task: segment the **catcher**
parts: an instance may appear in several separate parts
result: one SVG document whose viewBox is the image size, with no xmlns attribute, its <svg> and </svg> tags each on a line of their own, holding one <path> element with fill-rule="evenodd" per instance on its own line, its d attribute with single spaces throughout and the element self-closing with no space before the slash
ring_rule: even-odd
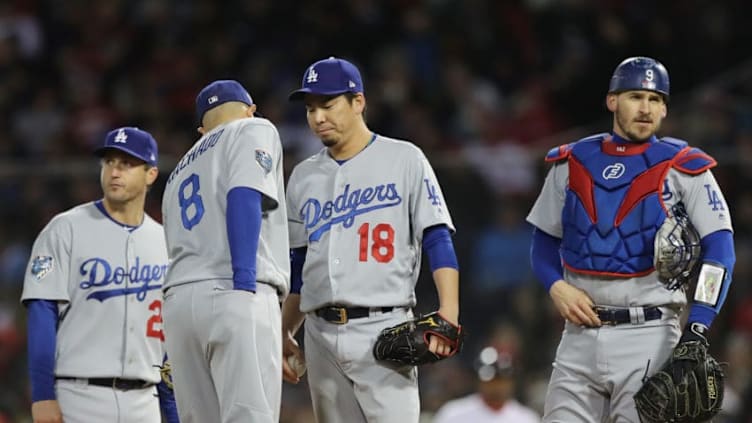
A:
<svg viewBox="0 0 752 423">
<path fill-rule="evenodd" d="M 662 63 L 647 57 L 629 57 L 615 68 L 604 103 L 613 115 L 613 129 L 552 149 L 545 159 L 552 164 L 541 192 L 527 219 L 534 227 L 531 260 L 534 271 L 566 322 L 556 355 L 544 407 L 543 422 L 703 422 L 719 411 L 723 395 L 723 372 L 708 354 L 707 331 L 725 301 L 735 260 L 732 224 L 728 206 L 711 170 L 717 161 L 699 149 L 690 147 L 686 141 L 656 135 L 668 111 L 669 75 Z M 682 329 L 680 320 L 689 305 L 687 325 Z"/>
</svg>

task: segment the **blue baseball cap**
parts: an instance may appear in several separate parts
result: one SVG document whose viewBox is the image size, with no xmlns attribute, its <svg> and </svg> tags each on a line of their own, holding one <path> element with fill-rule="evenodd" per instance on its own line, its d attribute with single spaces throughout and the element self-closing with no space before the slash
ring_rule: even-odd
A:
<svg viewBox="0 0 752 423">
<path fill-rule="evenodd" d="M 333 57 L 329 57 L 328 59 L 320 60 L 309 66 L 304 75 L 302 81 L 302 87 L 289 95 L 289 101 L 301 100 L 305 94 L 332 95 L 337 95 L 349 92 L 354 93 L 364 92 L 362 80 L 360 73 L 357 67 L 350 62 L 346 60 Z"/>
<path fill-rule="evenodd" d="M 112 149 L 119 150 L 139 159 L 153 166 L 157 166 L 158 154 L 158 150 L 156 141 L 151 134 L 136 127 L 122 127 L 109 131 L 105 137 L 104 143 L 93 152 L 101 158 L 108 149 Z"/>
<path fill-rule="evenodd" d="M 242 102 L 249 106 L 253 105 L 253 101 L 247 90 L 238 82 L 234 80 L 216 80 L 203 88 L 196 97 L 196 116 L 199 123 L 200 124 L 205 113 L 214 108 L 224 103 L 232 101 Z"/>
</svg>

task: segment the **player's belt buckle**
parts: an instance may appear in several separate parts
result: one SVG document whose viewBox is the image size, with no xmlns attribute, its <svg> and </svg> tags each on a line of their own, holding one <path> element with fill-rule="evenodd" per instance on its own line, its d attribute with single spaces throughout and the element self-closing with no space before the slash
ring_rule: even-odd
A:
<svg viewBox="0 0 752 423">
<path fill-rule="evenodd" d="M 339 319 L 337 320 L 332 320 L 331 323 L 338 324 L 346 324 L 348 321 L 347 309 L 345 307 L 341 307 L 336 309 L 338 311 L 339 315 Z"/>
</svg>

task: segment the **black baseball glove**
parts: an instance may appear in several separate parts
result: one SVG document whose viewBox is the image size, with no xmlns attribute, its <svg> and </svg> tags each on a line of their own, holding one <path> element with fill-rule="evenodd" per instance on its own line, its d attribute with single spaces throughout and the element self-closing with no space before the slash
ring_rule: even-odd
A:
<svg viewBox="0 0 752 423">
<path fill-rule="evenodd" d="M 694 322 L 685 332 L 669 359 L 657 373 L 645 380 L 643 386 L 633 397 L 642 423 L 696 423 L 708 421 L 719 412 L 723 401 L 725 376 L 719 363 L 707 352 L 708 344 L 703 334 L 707 328 L 700 324 Z"/>
<path fill-rule="evenodd" d="M 460 325 L 456 326 L 446 320 L 437 311 L 385 329 L 378 336 L 373 349 L 375 359 L 389 361 L 404 365 L 420 365 L 435 362 L 454 355 L 460 350 L 463 342 L 464 333 Z M 429 351 L 430 336 L 436 336 L 442 339 L 451 346 L 451 352 L 446 355 L 439 355 Z"/>
</svg>

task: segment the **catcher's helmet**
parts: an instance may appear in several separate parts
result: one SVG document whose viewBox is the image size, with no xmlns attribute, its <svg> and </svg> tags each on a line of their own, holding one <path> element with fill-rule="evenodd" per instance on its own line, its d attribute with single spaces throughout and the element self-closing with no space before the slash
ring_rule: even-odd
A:
<svg viewBox="0 0 752 423">
<path fill-rule="evenodd" d="M 667 102 L 669 95 L 669 76 L 667 71 L 663 64 L 654 59 L 647 57 L 632 57 L 626 59 L 617 66 L 611 78 L 608 93 L 616 93 L 631 90 L 644 90 L 653 91 L 662 94 Z"/>
</svg>

